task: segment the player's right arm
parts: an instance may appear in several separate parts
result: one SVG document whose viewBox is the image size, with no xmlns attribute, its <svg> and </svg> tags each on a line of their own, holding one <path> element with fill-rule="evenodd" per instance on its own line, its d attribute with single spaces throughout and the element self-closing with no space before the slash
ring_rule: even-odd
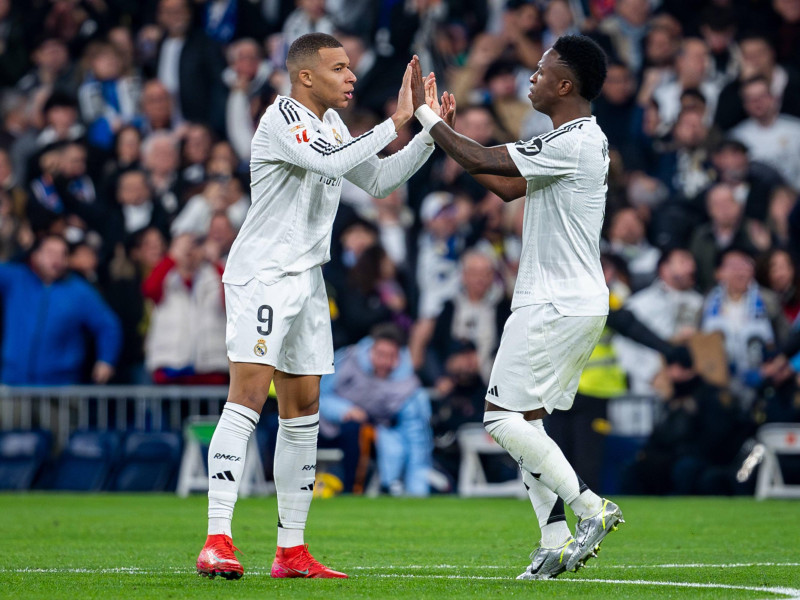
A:
<svg viewBox="0 0 800 600">
<path fill-rule="evenodd" d="M 257 132 L 253 142 L 253 162 L 285 161 L 332 179 L 337 179 L 383 149 L 386 145 L 397 137 L 397 132 L 412 116 L 410 83 L 411 77 L 411 67 L 407 66 L 398 98 L 397 110 L 391 117 L 364 134 L 341 145 L 332 145 L 311 126 L 313 118 L 290 98 L 279 98 L 270 118 L 264 120 L 269 128 L 266 133 L 275 140 L 279 156 L 269 156 L 269 148 L 263 148 Z M 260 131 L 264 122 L 258 126 Z"/>
<path fill-rule="evenodd" d="M 254 138 L 252 147 L 253 153 L 252 162 L 286 162 L 317 173 L 331 179 L 337 179 L 370 157 L 375 155 L 397 136 L 394 121 L 388 119 L 362 135 L 342 145 L 332 145 L 316 132 L 312 124 L 312 117 L 304 112 L 291 99 L 279 98 L 275 111 L 270 111 L 269 118 L 263 119 Z M 270 145 L 264 143 L 264 137 L 269 139 Z"/>
</svg>

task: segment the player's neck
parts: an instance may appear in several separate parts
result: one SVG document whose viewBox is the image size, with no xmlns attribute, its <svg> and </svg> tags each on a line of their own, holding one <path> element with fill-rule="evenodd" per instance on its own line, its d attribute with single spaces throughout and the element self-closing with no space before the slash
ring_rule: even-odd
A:
<svg viewBox="0 0 800 600">
<path fill-rule="evenodd" d="M 318 102 L 303 88 L 298 88 L 300 89 L 293 88 L 289 96 L 304 106 L 321 120 L 323 120 L 323 117 L 328 108 L 328 107 Z"/>
<path fill-rule="evenodd" d="M 577 119 L 591 117 L 591 104 L 587 101 L 578 101 L 576 102 L 566 102 L 556 106 L 550 115 L 554 128 L 558 128 L 564 124 Z"/>
</svg>

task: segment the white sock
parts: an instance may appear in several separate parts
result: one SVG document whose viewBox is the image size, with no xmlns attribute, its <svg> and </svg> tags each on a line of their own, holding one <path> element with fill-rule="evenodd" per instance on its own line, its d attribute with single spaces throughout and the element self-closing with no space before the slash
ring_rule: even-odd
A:
<svg viewBox="0 0 800 600">
<path fill-rule="evenodd" d="M 572 535 L 566 521 L 564 504 L 562 499 L 525 469 L 521 468 L 523 482 L 537 518 L 541 533 L 541 546 L 549 548 L 558 547 L 568 540 Z M 534 423 L 529 421 L 530 425 L 536 427 Z M 535 421 L 541 424 L 541 420 Z"/>
<path fill-rule="evenodd" d="M 526 422 L 522 414 L 509 411 L 489 411 L 484 414 L 484 424 L 486 429 L 497 443 L 507 450 L 523 469 L 528 470 L 544 485 L 564 500 L 573 510 L 578 517 L 583 518 L 598 513 L 602 506 L 601 499 L 584 485 L 582 490 L 578 477 L 556 443 L 546 434 L 541 420 Z"/>
<path fill-rule="evenodd" d="M 291 419 L 279 419 L 279 427 L 274 458 L 274 474 L 279 515 L 277 543 L 278 547 L 292 547 L 304 544 L 304 530 L 312 497 L 315 478 L 317 442 L 319 427 L 319 413 Z"/>
<path fill-rule="evenodd" d="M 224 534 L 232 537 L 231 528 L 232 516 L 245 463 L 247 444 L 259 420 L 259 414 L 244 406 L 227 401 L 210 443 L 208 457 L 209 480 L 208 535 Z"/>
</svg>

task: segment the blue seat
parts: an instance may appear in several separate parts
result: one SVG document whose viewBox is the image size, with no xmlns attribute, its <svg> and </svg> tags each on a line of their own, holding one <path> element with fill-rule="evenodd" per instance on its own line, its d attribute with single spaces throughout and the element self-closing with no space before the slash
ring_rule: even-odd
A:
<svg viewBox="0 0 800 600">
<path fill-rule="evenodd" d="M 174 489 L 182 450 L 182 441 L 180 432 L 131 432 L 126 438 L 119 468 L 114 476 L 111 489 L 115 491 L 165 491 Z"/>
<path fill-rule="evenodd" d="M 30 489 L 36 477 L 41 470 L 51 450 L 52 438 L 50 432 L 39 430 L 31 430 L 27 431 L 8 431 L 0 432 L 0 490 L 25 490 Z"/>
<path fill-rule="evenodd" d="M 118 457 L 121 437 L 117 431 L 104 431 L 84 430 L 74 432 L 59 459 L 52 485 L 52 489 L 63 490 L 86 491 L 98 491 L 105 488 L 111 471 Z"/>
</svg>

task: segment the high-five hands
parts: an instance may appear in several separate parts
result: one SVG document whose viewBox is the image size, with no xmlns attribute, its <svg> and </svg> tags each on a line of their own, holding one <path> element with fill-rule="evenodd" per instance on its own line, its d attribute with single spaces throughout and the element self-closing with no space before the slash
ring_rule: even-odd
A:
<svg viewBox="0 0 800 600">
<path fill-rule="evenodd" d="M 425 104 L 425 87 L 418 55 L 414 55 L 409 65 L 411 68 L 411 98 L 414 111 Z"/>
<path fill-rule="evenodd" d="M 439 116 L 441 117 L 450 128 L 455 128 L 456 103 L 454 96 L 446 91 L 442 93 L 441 104 L 437 98 L 438 95 L 435 75 L 432 71 L 426 78 L 424 83 L 426 104 Z"/>
<path fill-rule="evenodd" d="M 441 105 L 437 99 L 438 94 L 435 75 L 431 73 L 423 79 L 419 57 L 415 54 L 409 64 L 411 68 L 411 98 L 414 111 L 425 103 L 452 128 L 455 124 L 456 104 L 455 97 L 447 92 L 442 93 Z"/>
</svg>

